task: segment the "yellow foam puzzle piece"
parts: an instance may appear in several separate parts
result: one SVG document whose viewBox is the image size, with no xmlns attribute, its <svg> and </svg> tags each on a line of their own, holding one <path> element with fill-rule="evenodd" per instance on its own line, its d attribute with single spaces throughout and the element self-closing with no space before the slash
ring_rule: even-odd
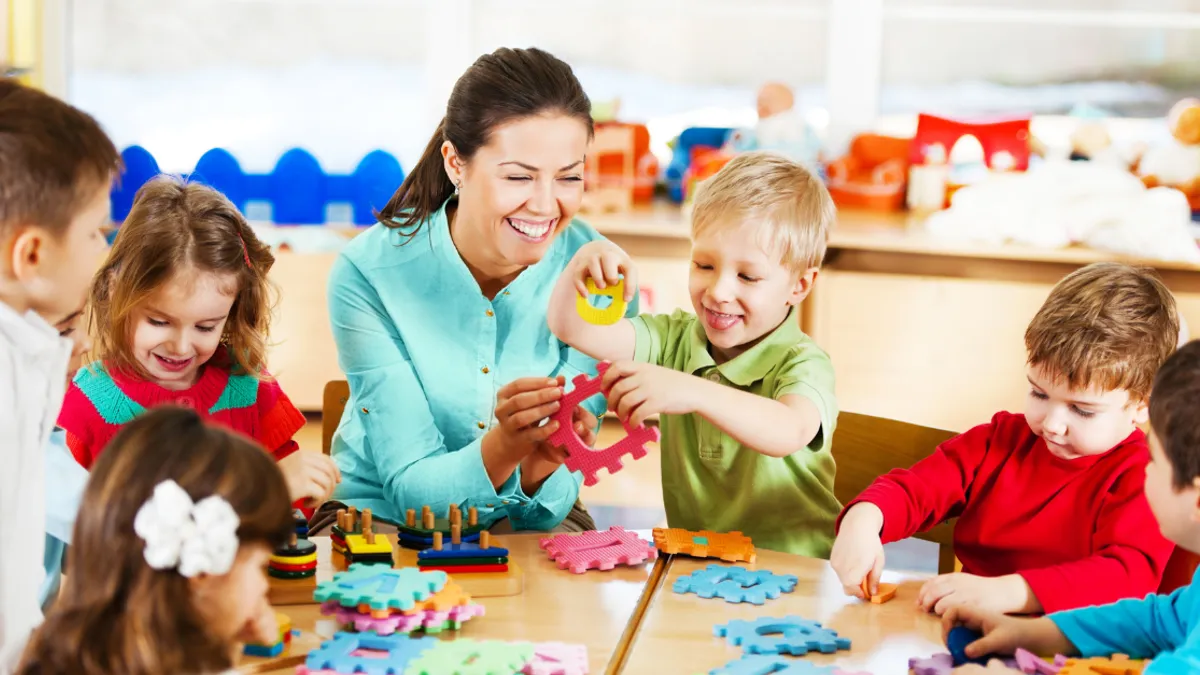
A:
<svg viewBox="0 0 1200 675">
<path fill-rule="evenodd" d="M 364 535 L 347 535 L 345 538 L 347 547 L 351 553 L 355 555 L 385 553 L 389 553 L 393 550 L 390 541 L 382 535 L 375 535 L 375 544 L 368 544 Z"/>
<path fill-rule="evenodd" d="M 587 278 L 586 283 L 589 296 L 587 297 L 577 295 L 576 302 L 577 313 L 587 322 L 597 325 L 610 325 L 616 323 L 624 316 L 626 309 L 626 303 L 624 297 L 625 283 L 623 279 L 603 289 L 598 289 L 593 278 Z M 600 309 L 592 305 L 589 299 L 593 295 L 612 298 L 608 307 Z"/>
</svg>

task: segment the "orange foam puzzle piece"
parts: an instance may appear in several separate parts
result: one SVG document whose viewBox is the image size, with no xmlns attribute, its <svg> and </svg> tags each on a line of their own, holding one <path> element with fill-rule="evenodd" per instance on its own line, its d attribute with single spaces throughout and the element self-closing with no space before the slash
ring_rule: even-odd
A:
<svg viewBox="0 0 1200 675">
<path fill-rule="evenodd" d="M 665 554 L 682 554 L 700 558 L 718 558 L 727 562 L 741 562 L 754 563 L 756 559 L 756 552 L 751 539 L 740 532 L 717 533 L 705 530 L 699 531 L 690 531 L 679 528 L 655 528 L 652 533 L 655 545 Z"/>
<path fill-rule="evenodd" d="M 1058 675 L 1141 675 L 1145 662 L 1141 660 L 1132 660 L 1125 654 L 1115 654 L 1109 658 L 1067 659 Z"/>
</svg>

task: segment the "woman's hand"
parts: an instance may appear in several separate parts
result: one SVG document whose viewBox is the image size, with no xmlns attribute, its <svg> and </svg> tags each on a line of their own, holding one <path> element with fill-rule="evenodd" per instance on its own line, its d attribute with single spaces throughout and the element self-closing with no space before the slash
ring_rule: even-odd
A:
<svg viewBox="0 0 1200 675">
<path fill-rule="evenodd" d="M 608 240 L 597 240 L 584 245 L 576 253 L 569 264 L 569 274 L 578 293 L 584 297 L 590 295 L 585 282 L 589 277 L 593 279 L 597 288 L 602 289 L 618 283 L 624 277 L 624 300 L 630 303 L 638 289 L 636 268 L 626 252 Z"/>
<path fill-rule="evenodd" d="M 537 449 L 558 427 L 557 421 L 549 420 L 542 424 L 543 420 L 558 411 L 563 391 L 561 378 L 521 378 L 503 386 L 497 393 L 495 415 L 498 425 L 492 428 L 484 438 L 482 450 L 484 465 L 493 484 L 497 488 L 505 483 L 522 461 Z"/>
<path fill-rule="evenodd" d="M 565 448 L 557 446 L 549 441 L 545 441 L 521 463 L 522 489 L 526 495 L 534 495 L 544 481 L 565 462 L 568 454 Z M 596 417 L 585 408 L 577 405 L 573 412 L 573 422 L 574 430 L 585 446 L 592 447 L 596 439 L 596 428 L 599 423 Z"/>
</svg>

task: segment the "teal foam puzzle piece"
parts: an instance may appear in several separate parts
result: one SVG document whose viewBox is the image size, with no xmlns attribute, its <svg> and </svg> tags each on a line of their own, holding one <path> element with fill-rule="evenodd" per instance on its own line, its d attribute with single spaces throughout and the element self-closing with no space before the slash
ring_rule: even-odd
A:
<svg viewBox="0 0 1200 675">
<path fill-rule="evenodd" d="M 808 661 L 788 659 L 782 656 L 774 655 L 752 654 L 730 662 L 719 668 L 709 671 L 709 675 L 835 675 L 835 669 L 829 666 L 817 666 Z"/>
<path fill-rule="evenodd" d="M 356 633 L 342 632 L 334 635 L 333 639 L 322 643 L 321 647 L 310 652 L 305 661 L 305 668 L 311 671 L 330 670 L 342 673 L 361 673 L 365 675 L 403 675 L 410 662 L 439 643 L 437 639 L 428 637 L 412 638 L 402 634 L 380 636 L 374 633 Z M 384 653 L 382 657 L 354 656 L 355 651 L 364 650 Z"/>
<path fill-rule="evenodd" d="M 512 675 L 521 671 L 534 656 L 534 646 L 530 643 L 514 643 L 499 641 L 481 641 L 469 639 L 459 639 L 452 641 L 439 641 L 435 648 L 424 653 L 409 664 L 403 675 Z"/>
<path fill-rule="evenodd" d="M 386 565 L 357 563 L 351 565 L 347 571 L 335 575 L 333 580 L 318 584 L 313 596 L 317 602 L 336 601 L 343 606 L 352 607 L 365 604 L 375 611 L 389 609 L 407 611 L 440 590 L 447 584 L 448 575 L 441 571 L 424 571 L 413 568 L 394 569 Z"/>
<path fill-rule="evenodd" d="M 818 651 L 822 653 L 833 653 L 840 649 L 849 649 L 852 641 L 837 635 L 836 631 L 825 628 L 819 623 L 793 615 L 780 618 L 764 617 L 753 621 L 737 620 L 715 626 L 714 634 L 719 637 L 725 637 L 732 646 L 740 646 L 748 654 L 780 654 L 803 655 L 811 651 Z"/>
<path fill-rule="evenodd" d="M 730 603 L 740 603 L 744 602 L 759 605 L 764 604 L 766 599 L 778 598 L 782 592 L 793 592 L 798 580 L 795 575 L 778 575 L 766 570 L 752 571 L 740 566 L 727 566 L 710 564 L 703 570 L 678 578 L 672 586 L 672 590 L 677 593 L 694 593 L 703 598 L 721 597 Z"/>
</svg>

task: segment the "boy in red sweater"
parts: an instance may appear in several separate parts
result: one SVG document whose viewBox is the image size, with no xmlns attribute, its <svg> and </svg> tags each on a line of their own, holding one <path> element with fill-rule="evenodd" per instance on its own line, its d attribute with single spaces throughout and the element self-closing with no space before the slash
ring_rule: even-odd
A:
<svg viewBox="0 0 1200 675">
<path fill-rule="evenodd" d="M 1145 435 L 1135 425 L 1147 422 L 1147 400 L 1155 373 L 1176 347 L 1180 322 L 1172 295 L 1151 271 L 1114 263 L 1097 263 L 1078 270 L 1059 281 L 1026 330 L 1028 395 L 1024 414 L 998 413 L 990 421 L 950 440 L 909 469 L 896 469 L 878 479 L 842 511 L 830 561 L 849 595 L 861 596 L 864 577 L 873 593 L 884 565 L 883 543 L 901 540 L 957 516 L 953 544 L 963 572 L 936 576 L 921 588 L 917 604 L 940 615 L 952 607 L 974 605 L 994 612 L 1018 614 L 1052 612 L 1153 593 L 1174 546 L 1160 534 L 1142 489 L 1149 452 Z"/>
</svg>

